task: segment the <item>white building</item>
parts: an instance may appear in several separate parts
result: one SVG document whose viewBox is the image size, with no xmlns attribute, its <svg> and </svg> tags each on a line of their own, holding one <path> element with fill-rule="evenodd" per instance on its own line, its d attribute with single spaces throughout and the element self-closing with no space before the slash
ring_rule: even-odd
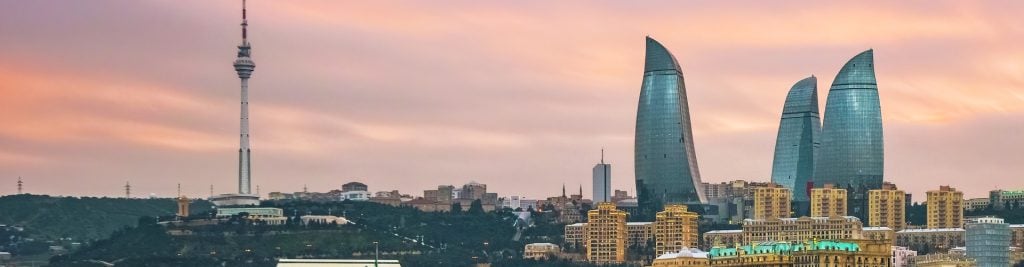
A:
<svg viewBox="0 0 1024 267">
<path fill-rule="evenodd" d="M 301 223 L 307 225 L 312 223 L 315 224 L 330 224 L 334 223 L 338 225 L 342 225 L 352 223 L 344 217 L 340 217 L 328 215 L 305 215 L 300 217 Z"/>
<path fill-rule="evenodd" d="M 909 259 L 915 256 L 917 256 L 917 252 L 906 247 L 896 246 L 892 246 L 891 266 L 896 267 L 909 267 Z"/>
<path fill-rule="evenodd" d="M 370 192 L 366 191 L 348 191 L 346 192 L 342 192 L 340 196 L 340 200 L 345 201 L 343 200 L 360 201 L 368 201 L 372 195 Z"/>
<path fill-rule="evenodd" d="M 279 259 L 278 262 L 277 267 L 366 267 L 370 266 L 385 267 L 401 267 L 401 266 L 398 260 L 387 260 L 381 259 L 376 261 L 372 259 Z"/>
<path fill-rule="evenodd" d="M 526 244 L 524 248 L 523 259 L 533 259 L 537 260 L 544 259 L 549 259 L 555 255 L 560 252 L 560 246 L 550 243 L 533 243 L 529 244 Z"/>
</svg>

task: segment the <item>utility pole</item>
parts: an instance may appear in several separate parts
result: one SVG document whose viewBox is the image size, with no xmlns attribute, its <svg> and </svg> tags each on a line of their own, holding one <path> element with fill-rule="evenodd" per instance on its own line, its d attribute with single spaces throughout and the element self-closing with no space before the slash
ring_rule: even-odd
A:
<svg viewBox="0 0 1024 267">
<path fill-rule="evenodd" d="M 379 255 L 379 242 L 375 241 L 374 240 L 375 250 L 374 267 L 378 267 Z"/>
</svg>

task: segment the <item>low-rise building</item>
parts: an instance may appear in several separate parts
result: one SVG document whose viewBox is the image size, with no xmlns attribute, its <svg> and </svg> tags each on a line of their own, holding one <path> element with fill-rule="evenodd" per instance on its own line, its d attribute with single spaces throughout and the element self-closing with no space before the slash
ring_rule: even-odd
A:
<svg viewBox="0 0 1024 267">
<path fill-rule="evenodd" d="M 910 266 L 925 267 L 976 267 L 977 265 L 975 260 L 965 256 L 942 253 L 935 254 L 919 255 L 910 258 L 909 263 Z"/>
<path fill-rule="evenodd" d="M 908 267 L 910 266 L 909 262 L 911 258 L 917 256 L 917 252 L 909 249 L 905 247 L 897 246 L 892 246 L 892 256 L 891 267 Z"/>
<path fill-rule="evenodd" d="M 715 230 L 704 233 L 701 246 L 704 249 L 709 249 L 713 247 L 720 247 L 731 246 L 743 243 L 743 230 Z"/>
<path fill-rule="evenodd" d="M 789 218 L 778 218 L 762 220 L 746 219 L 743 224 L 744 243 L 748 244 L 752 242 L 777 242 L 781 241 L 794 242 L 816 239 L 830 239 L 834 240 L 847 239 L 862 239 L 862 223 L 857 217 L 849 216 L 835 217 L 811 217 Z"/>
<path fill-rule="evenodd" d="M 907 229 L 896 232 L 896 245 L 908 248 L 917 251 L 921 254 L 944 253 L 951 249 L 951 248 L 965 246 L 965 230 L 962 228 L 941 228 L 937 229 Z"/>
<path fill-rule="evenodd" d="M 987 209 L 991 202 L 989 198 L 973 198 L 964 200 L 964 209 L 970 211 Z"/>
<path fill-rule="evenodd" d="M 560 248 L 558 245 L 550 243 L 533 243 L 529 244 L 526 244 L 524 248 L 523 258 L 528 259 L 533 259 L 537 260 L 548 259 L 552 258 L 555 255 L 560 252 Z"/>
<path fill-rule="evenodd" d="M 653 262 L 651 267 L 700 267 L 711 266 L 708 257 L 708 253 L 695 248 L 684 248 L 679 251 L 661 254 Z"/>
<path fill-rule="evenodd" d="M 833 266 L 889 266 L 891 255 L 890 247 L 887 243 L 873 240 L 809 240 L 802 242 L 772 242 L 758 243 L 736 247 L 713 247 L 708 254 L 710 266 L 798 266 L 802 267 Z"/>
<path fill-rule="evenodd" d="M 1011 246 L 1020 248 L 1024 248 L 1024 224 L 1011 224 L 1009 227 L 1011 231 Z"/>
<path fill-rule="evenodd" d="M 301 222 L 305 225 L 314 224 L 318 224 L 322 225 L 333 224 L 342 225 L 351 223 L 350 221 L 343 217 L 334 216 L 330 215 L 305 215 L 300 217 Z"/>
<path fill-rule="evenodd" d="M 891 243 L 889 244 L 894 246 L 896 237 L 895 236 L 895 231 L 887 227 L 864 227 L 862 231 L 862 235 L 864 239 L 873 240 L 885 240 Z"/>
</svg>

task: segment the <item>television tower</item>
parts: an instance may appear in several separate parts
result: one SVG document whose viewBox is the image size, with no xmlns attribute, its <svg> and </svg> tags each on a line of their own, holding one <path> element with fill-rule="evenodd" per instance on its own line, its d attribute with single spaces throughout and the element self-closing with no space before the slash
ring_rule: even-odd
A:
<svg viewBox="0 0 1024 267">
<path fill-rule="evenodd" d="M 242 41 L 238 48 L 237 57 L 233 64 L 241 83 L 241 106 L 240 129 L 239 170 L 239 194 L 250 194 L 251 185 L 251 151 L 249 141 L 248 102 L 248 81 L 254 69 L 255 65 L 251 57 L 251 46 L 247 39 L 247 21 L 245 4 L 245 0 L 243 0 L 242 17 Z"/>
</svg>

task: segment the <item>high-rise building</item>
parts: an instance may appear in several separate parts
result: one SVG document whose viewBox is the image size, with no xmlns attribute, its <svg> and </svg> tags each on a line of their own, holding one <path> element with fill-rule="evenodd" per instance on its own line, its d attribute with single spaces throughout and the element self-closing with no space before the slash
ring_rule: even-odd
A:
<svg viewBox="0 0 1024 267">
<path fill-rule="evenodd" d="M 704 198 L 696 157 L 687 98 L 682 71 L 674 56 L 660 43 L 649 37 L 646 40 L 646 53 L 643 79 L 639 99 L 635 132 L 635 179 L 641 218 L 650 217 L 668 203 L 704 203 Z"/>
<path fill-rule="evenodd" d="M 656 214 L 656 219 L 654 223 L 655 247 L 655 255 L 662 255 L 666 253 L 677 252 L 685 248 L 696 248 L 698 244 L 698 214 L 688 211 L 685 205 L 672 204 L 666 206 L 664 210 Z"/>
<path fill-rule="evenodd" d="M 883 139 L 882 120 L 878 88 L 875 76 L 872 50 L 867 50 L 850 59 L 841 69 L 834 79 L 827 98 L 822 126 L 821 143 L 815 161 L 815 169 L 812 183 L 816 186 L 827 184 L 834 184 L 848 189 L 848 214 L 863 219 L 867 219 L 867 190 L 880 188 L 883 181 Z"/>
<path fill-rule="evenodd" d="M 791 198 L 792 194 L 789 189 L 775 184 L 768 184 L 767 186 L 752 188 L 753 202 L 753 219 L 787 218 L 790 217 L 791 207 Z"/>
<path fill-rule="evenodd" d="M 1011 244 L 1011 231 L 1008 225 L 1000 218 L 980 218 L 975 221 L 966 225 L 966 255 L 975 259 L 978 267 L 1001 267 L 1011 265 L 1009 248 Z"/>
<path fill-rule="evenodd" d="M 837 188 L 830 184 L 828 184 L 820 188 L 815 188 L 811 190 L 810 203 L 810 213 L 812 217 L 820 217 L 843 216 L 847 216 L 847 191 L 841 188 Z"/>
<path fill-rule="evenodd" d="M 882 189 L 878 189 L 868 190 L 868 197 L 869 204 L 868 213 L 868 226 L 875 227 L 887 227 L 899 231 L 905 228 L 905 210 L 906 204 L 904 191 L 898 189 L 894 184 L 888 183 L 883 183 Z"/>
<path fill-rule="evenodd" d="M 939 190 L 933 190 L 927 191 L 927 228 L 959 228 L 963 227 L 963 193 L 949 186 L 940 186 Z"/>
<path fill-rule="evenodd" d="M 593 167 L 593 178 L 592 182 L 593 202 L 611 202 L 611 196 L 610 171 L 611 165 L 604 162 L 604 150 L 602 149 L 601 161 Z"/>
<path fill-rule="evenodd" d="M 589 222 L 584 226 L 584 241 L 587 261 L 598 263 L 620 263 L 625 261 L 626 245 L 628 235 L 626 225 L 626 221 L 627 213 L 616 209 L 614 203 L 606 202 L 598 203 L 597 209 L 588 211 Z"/>
<path fill-rule="evenodd" d="M 792 190 L 794 202 L 808 202 L 808 184 L 813 176 L 815 155 L 819 145 L 819 137 L 821 129 L 817 91 L 817 79 L 812 76 L 799 81 L 793 85 L 789 91 L 783 107 L 775 148 L 771 179 L 773 183 L 779 184 Z"/>
</svg>

